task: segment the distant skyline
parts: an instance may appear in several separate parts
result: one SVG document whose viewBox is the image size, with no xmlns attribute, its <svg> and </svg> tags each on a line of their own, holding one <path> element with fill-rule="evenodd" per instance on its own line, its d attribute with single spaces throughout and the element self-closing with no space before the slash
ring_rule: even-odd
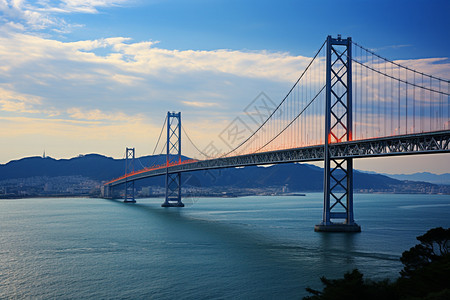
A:
<svg viewBox="0 0 450 300">
<path fill-rule="evenodd" d="M 262 91 L 277 103 L 283 98 L 327 36 L 341 34 L 389 59 L 403 61 L 406 65 L 423 58 L 439 58 L 438 62 L 422 63 L 425 72 L 433 70 L 433 74 L 450 80 L 449 1 L 225 1 L 217 0 L 165 1 L 161 0 L 15 1 L 0 0 L 0 140 L 0 164 L 27 156 L 40 156 L 44 153 L 55 158 L 70 158 L 80 154 L 95 153 L 121 158 L 126 147 L 135 147 L 137 156 L 151 155 L 167 111 L 181 111 L 184 124 L 200 147 L 206 147 L 209 142 L 217 140 L 220 133 Z M 392 174 L 422 172 L 447 173 L 450 168 L 450 155 L 432 155 L 355 160 L 356 169 Z"/>
</svg>

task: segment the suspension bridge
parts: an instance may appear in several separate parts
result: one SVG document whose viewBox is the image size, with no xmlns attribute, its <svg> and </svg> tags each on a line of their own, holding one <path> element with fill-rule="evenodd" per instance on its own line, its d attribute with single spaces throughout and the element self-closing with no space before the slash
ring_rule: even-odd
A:
<svg viewBox="0 0 450 300">
<path fill-rule="evenodd" d="M 103 184 L 102 193 L 105 198 L 111 197 L 115 186 L 124 185 L 124 202 L 135 202 L 134 185 L 136 180 L 156 176 L 165 176 L 165 200 L 162 207 L 182 207 L 181 176 L 182 172 L 260 165 L 301 162 L 324 161 L 324 198 L 322 222 L 314 227 L 316 231 L 331 231 L 360 232 L 360 226 L 355 223 L 353 211 L 353 159 L 371 157 L 442 153 L 450 153 L 450 81 L 420 71 L 380 56 L 347 38 L 328 36 L 308 65 L 286 95 L 250 135 L 243 139 L 231 150 L 225 153 L 206 153 L 197 147 L 181 125 L 181 112 L 168 112 L 155 149 L 157 149 L 163 133 L 167 133 L 164 148 L 167 161 L 161 165 L 150 166 L 139 170 L 134 170 L 135 148 L 126 148 L 126 174 Z M 199 158 L 183 159 L 181 155 L 182 134 L 198 151 Z M 239 132 L 238 126 L 228 128 L 230 136 Z"/>
</svg>

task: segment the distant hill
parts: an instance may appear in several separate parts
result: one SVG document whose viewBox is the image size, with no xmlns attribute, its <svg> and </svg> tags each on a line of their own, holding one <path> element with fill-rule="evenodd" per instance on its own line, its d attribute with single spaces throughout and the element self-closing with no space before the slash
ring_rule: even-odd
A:
<svg viewBox="0 0 450 300">
<path fill-rule="evenodd" d="M 321 191 L 323 188 L 323 169 L 309 164 L 291 164 L 282 164 L 265 167 L 259 167 L 255 166 L 251 167 L 226 169 L 207 172 L 195 172 L 190 174 L 203 186 L 230 186 L 242 188 L 256 188 L 278 186 L 288 186 L 291 191 Z M 383 175 L 360 173 L 362 172 L 354 171 L 354 189 L 388 189 L 396 185 L 401 185 L 402 181 L 396 180 Z M 189 180 L 194 182 L 194 178 Z"/>
<path fill-rule="evenodd" d="M 262 167 L 231 168 L 227 169 L 207 171 L 200 171 L 184 174 L 182 178 L 187 186 L 253 188 L 278 187 L 287 186 L 290 191 L 321 191 L 323 187 L 323 169 L 312 165 L 306 164 L 289 163 Z M 38 177 L 80 176 L 98 181 L 104 181 L 124 175 L 124 159 L 116 159 L 96 154 L 89 154 L 69 159 L 61 159 L 57 160 L 52 158 L 32 157 L 25 158 L 0 165 L 0 181 L 11 179 Z M 406 191 L 410 188 L 426 191 L 433 189 L 434 185 L 421 182 L 413 182 L 394 179 L 384 175 L 361 172 L 354 170 L 354 187 L 356 191 L 395 191 L 399 192 Z M 135 162 L 135 169 L 139 170 L 146 166 L 165 163 L 165 155 L 139 157 Z M 163 176 L 156 178 L 145 179 L 137 182 L 137 186 L 156 185 L 164 185 Z"/>
<path fill-rule="evenodd" d="M 0 181 L 8 179 L 25 178 L 39 176 L 55 177 L 60 176 L 75 176 L 79 175 L 85 177 L 100 181 L 107 180 L 118 177 L 124 174 L 125 168 L 124 159 L 115 159 L 101 155 L 95 154 L 88 154 L 69 159 L 61 159 L 57 160 L 50 157 L 43 158 L 41 157 L 30 157 L 11 161 L 6 164 L 0 164 Z M 141 169 L 145 166 L 157 164 L 163 164 L 166 160 L 165 155 L 157 155 L 155 156 L 149 156 L 136 159 L 135 164 L 136 170 Z"/>
<path fill-rule="evenodd" d="M 44 158 L 40 157 L 30 157 L 12 161 L 0 166 L 0 180 L 32 177 L 39 176 L 55 177 L 60 176 L 80 175 L 86 177 L 97 180 L 103 180 L 112 176 L 117 176 L 122 173 L 123 173 L 124 167 L 123 161 L 95 154 L 91 154 L 87 155 L 81 156 L 75 158 L 58 160 L 48 157 Z"/>
<path fill-rule="evenodd" d="M 404 181 L 404 180 L 413 181 L 420 181 L 427 182 L 435 184 L 441 184 L 450 185 L 450 173 L 441 174 L 439 175 L 427 172 L 420 172 L 422 173 L 406 174 L 383 174 L 390 177 L 396 179 Z"/>
</svg>

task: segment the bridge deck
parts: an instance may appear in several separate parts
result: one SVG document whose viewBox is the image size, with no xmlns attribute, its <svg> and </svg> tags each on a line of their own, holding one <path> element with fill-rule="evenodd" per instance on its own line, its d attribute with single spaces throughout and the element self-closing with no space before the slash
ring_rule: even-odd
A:
<svg viewBox="0 0 450 300">
<path fill-rule="evenodd" d="M 114 186 L 122 184 L 128 181 L 132 181 L 150 177 L 164 175 L 168 173 L 186 172 L 213 169 L 285 163 L 319 161 L 324 159 L 324 145 L 313 146 L 291 149 L 258 153 L 230 157 L 226 157 L 199 161 L 192 160 L 179 164 L 141 170 L 113 180 L 105 184 L 105 186 Z M 358 158 L 387 156 L 420 154 L 443 153 L 450 152 L 450 130 L 436 132 L 387 137 L 330 144 L 329 149 L 333 158 Z"/>
</svg>

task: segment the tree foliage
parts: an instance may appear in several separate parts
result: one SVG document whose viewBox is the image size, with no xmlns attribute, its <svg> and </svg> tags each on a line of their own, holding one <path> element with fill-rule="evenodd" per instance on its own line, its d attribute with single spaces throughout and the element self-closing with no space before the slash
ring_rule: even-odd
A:
<svg viewBox="0 0 450 300">
<path fill-rule="evenodd" d="M 423 235 L 416 237 L 421 243 L 413 247 L 408 251 L 403 252 L 401 259 L 400 259 L 404 266 L 403 270 L 401 272 L 402 278 L 410 278 L 418 269 L 422 269 L 427 265 L 445 258 L 445 257 L 449 255 L 449 250 L 450 228 L 446 229 L 440 227 L 431 229 Z"/>
<path fill-rule="evenodd" d="M 394 299 L 405 299 L 414 300 L 418 299 L 435 300 L 445 300 L 450 299 L 450 255 L 449 250 L 450 228 L 446 229 L 441 227 L 431 229 L 423 235 L 416 237 L 421 243 L 402 253 L 401 261 L 405 267 L 400 271 L 401 277 L 394 282 L 391 282 L 387 279 L 380 281 L 365 280 L 362 274 L 356 269 L 351 272 L 344 274 L 344 278 L 331 280 L 324 277 L 320 278 L 325 288 L 321 291 L 309 288 L 305 289 L 313 296 L 307 296 L 302 299 L 307 300 L 324 300 L 333 299 L 337 300 L 342 299 L 350 300 L 355 299 L 381 299 L 385 300 Z"/>
<path fill-rule="evenodd" d="M 320 291 L 309 288 L 305 289 L 314 296 L 309 296 L 302 298 L 305 300 L 355 300 L 363 299 L 372 300 L 384 299 L 383 300 L 395 299 L 395 291 L 388 279 L 379 282 L 363 279 L 363 274 L 356 269 L 351 272 L 345 273 L 343 279 L 330 280 L 324 277 L 320 279 L 325 286 L 324 291 Z"/>
</svg>

